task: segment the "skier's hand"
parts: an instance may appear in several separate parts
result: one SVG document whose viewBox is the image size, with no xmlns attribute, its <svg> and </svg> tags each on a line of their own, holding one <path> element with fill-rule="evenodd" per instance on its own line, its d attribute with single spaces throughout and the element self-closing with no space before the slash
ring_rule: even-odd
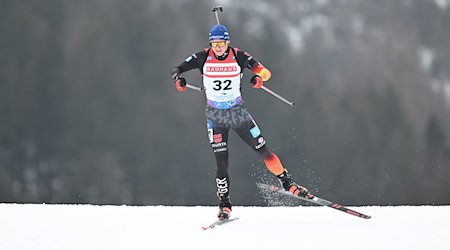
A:
<svg viewBox="0 0 450 250">
<path fill-rule="evenodd" d="M 255 75 L 251 78 L 250 82 L 253 86 L 253 88 L 261 88 L 263 85 L 263 81 L 261 77 L 257 75 Z"/>
<path fill-rule="evenodd" d="M 176 68 L 172 68 L 170 73 L 171 75 L 171 77 L 175 82 L 176 87 L 178 91 L 182 92 L 186 90 L 186 82 L 185 78 L 184 78 L 179 75 L 180 73 L 180 72 L 179 68 L 175 67 Z"/>
<path fill-rule="evenodd" d="M 175 81 L 176 87 L 178 91 L 182 92 L 186 90 L 186 81 L 184 77 L 177 77 L 177 79 Z"/>
<path fill-rule="evenodd" d="M 174 81 L 178 80 L 180 73 L 180 71 L 178 67 L 175 67 L 171 69 L 170 73 L 171 77 Z"/>
</svg>

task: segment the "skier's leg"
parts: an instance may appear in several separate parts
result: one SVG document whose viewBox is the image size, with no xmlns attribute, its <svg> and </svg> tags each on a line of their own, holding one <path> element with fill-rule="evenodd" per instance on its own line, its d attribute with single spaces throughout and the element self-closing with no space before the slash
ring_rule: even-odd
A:
<svg viewBox="0 0 450 250">
<path fill-rule="evenodd" d="M 283 173 L 285 169 L 277 155 L 270 150 L 266 144 L 266 141 L 263 136 L 259 128 L 254 120 L 248 114 L 248 118 L 240 123 L 240 124 L 233 129 L 241 138 L 245 142 L 255 151 L 262 160 L 264 160 L 266 166 L 270 172 L 277 176 Z"/>
<path fill-rule="evenodd" d="M 249 121 L 243 122 L 240 127 L 234 129 L 238 134 L 249 146 L 253 148 L 260 158 L 264 160 L 265 164 L 269 171 L 275 175 L 280 181 L 285 190 L 294 194 L 298 196 L 304 196 L 309 192 L 306 188 L 299 185 L 293 181 L 292 181 L 288 172 L 283 166 L 278 156 L 274 153 L 267 147 L 266 142 L 262 135 L 260 130 L 255 121 L 252 119 Z"/>
<path fill-rule="evenodd" d="M 208 133 L 210 141 L 214 154 L 216 161 L 217 166 L 216 177 L 217 195 L 219 198 L 219 211 L 218 218 L 225 219 L 229 217 L 231 212 L 231 204 L 229 195 L 230 181 L 228 171 L 228 128 L 221 126 L 213 126 L 211 121 L 208 121 Z"/>
<path fill-rule="evenodd" d="M 211 144 L 214 154 L 216 161 L 217 167 L 216 176 L 217 192 L 219 197 L 225 197 L 229 196 L 229 185 L 228 164 L 229 166 L 228 159 L 228 130 L 224 129 L 216 128 L 213 135 L 216 139 Z"/>
</svg>

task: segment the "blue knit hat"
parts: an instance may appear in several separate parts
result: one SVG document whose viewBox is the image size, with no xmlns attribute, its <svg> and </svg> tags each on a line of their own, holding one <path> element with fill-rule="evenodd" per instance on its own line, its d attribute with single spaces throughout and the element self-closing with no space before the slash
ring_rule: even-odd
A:
<svg viewBox="0 0 450 250">
<path fill-rule="evenodd" d="M 212 27 L 209 34 L 209 41 L 214 40 L 228 40 L 230 39 L 229 34 L 227 28 L 223 25 L 217 24 Z"/>
</svg>

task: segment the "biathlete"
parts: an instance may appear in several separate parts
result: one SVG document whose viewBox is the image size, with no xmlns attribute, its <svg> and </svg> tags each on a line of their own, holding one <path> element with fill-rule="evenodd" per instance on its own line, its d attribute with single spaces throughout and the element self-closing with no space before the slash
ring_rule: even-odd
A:
<svg viewBox="0 0 450 250">
<path fill-rule="evenodd" d="M 263 82 L 269 80 L 271 76 L 271 72 L 259 62 L 254 59 L 249 53 L 230 46 L 230 37 L 227 29 L 224 25 L 217 24 L 212 27 L 209 34 L 210 47 L 191 55 L 179 65 L 171 69 L 170 74 L 175 83 L 177 90 L 181 92 L 186 90 L 186 80 L 180 74 L 193 69 L 199 69 L 202 76 L 207 101 L 206 110 L 206 115 L 208 136 L 214 153 L 217 164 L 216 181 L 219 200 L 219 219 L 228 219 L 231 215 L 232 205 L 230 199 L 230 178 L 228 172 L 228 133 L 230 129 L 236 132 L 264 161 L 269 171 L 277 177 L 286 191 L 298 196 L 304 196 L 308 195 L 308 190 L 291 180 L 290 176 L 277 155 L 268 148 L 260 130 L 255 121 L 249 113 L 242 99 L 241 92 L 241 80 L 245 67 L 255 74 L 250 80 L 254 88 L 261 88 Z"/>
</svg>

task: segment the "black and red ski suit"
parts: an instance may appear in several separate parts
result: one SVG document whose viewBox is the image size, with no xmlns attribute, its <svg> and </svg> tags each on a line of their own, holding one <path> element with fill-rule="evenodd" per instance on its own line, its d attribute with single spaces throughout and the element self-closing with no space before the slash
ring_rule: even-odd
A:
<svg viewBox="0 0 450 250">
<path fill-rule="evenodd" d="M 208 135 L 217 163 L 216 184 L 219 197 L 228 199 L 229 195 L 230 181 L 228 170 L 228 133 L 230 129 L 236 132 L 264 161 L 269 170 L 275 175 L 279 175 L 283 173 L 284 169 L 278 157 L 269 150 L 259 128 L 245 106 L 240 95 L 240 80 L 245 67 L 257 75 L 261 69 L 268 70 L 257 61 L 248 53 L 236 48 L 229 47 L 223 56 L 217 58 L 212 50 L 207 48 L 190 56 L 178 66 L 172 69 L 171 74 L 176 71 L 180 74 L 193 69 L 199 69 L 204 79 L 204 86 L 207 98 L 206 115 Z M 225 95 L 226 99 L 222 98 Z"/>
</svg>

